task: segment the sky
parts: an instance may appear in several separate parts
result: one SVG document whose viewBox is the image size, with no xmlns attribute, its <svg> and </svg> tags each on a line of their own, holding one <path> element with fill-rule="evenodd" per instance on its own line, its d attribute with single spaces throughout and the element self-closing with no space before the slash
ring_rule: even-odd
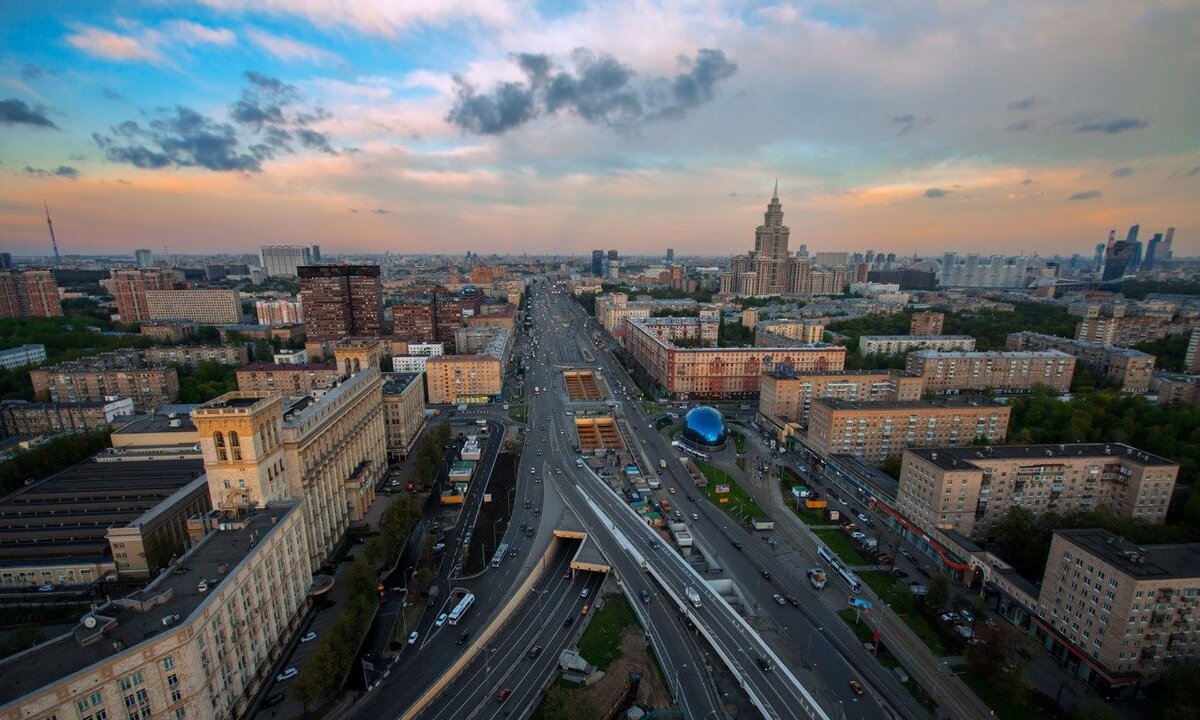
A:
<svg viewBox="0 0 1200 720">
<path fill-rule="evenodd" d="M 122 253 L 141 247 L 174 253 L 253 252 L 262 244 L 320 244 L 323 252 L 586 253 L 597 247 L 632 254 L 723 255 L 749 250 L 776 180 L 795 249 L 865 251 L 1087 254 L 1109 234 L 1140 222 L 1143 239 L 1175 225 L 1175 255 L 1200 255 L 1200 0 L 786 2 L 519 0 L 161 0 L 100 2 L 9 0 L 0 4 L 0 248 L 17 254 L 49 252 L 43 205 L 48 202 L 62 253 Z"/>
</svg>

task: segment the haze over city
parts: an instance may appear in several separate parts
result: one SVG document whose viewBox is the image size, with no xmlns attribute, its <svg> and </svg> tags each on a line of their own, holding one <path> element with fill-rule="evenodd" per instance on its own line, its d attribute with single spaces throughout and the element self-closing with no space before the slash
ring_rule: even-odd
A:
<svg viewBox="0 0 1200 720">
<path fill-rule="evenodd" d="M 596 246 L 638 252 L 723 255 L 746 248 L 776 179 L 794 237 L 814 251 L 873 247 L 899 253 L 1089 253 L 1114 228 L 1175 226 L 1177 257 L 1200 251 L 1200 12 L 1194 2 L 976 3 L 610 3 L 460 2 L 431 3 L 203 0 L 196 2 L 9 2 L 0 7 L 1 243 L 12 254 L 49 254 L 42 201 L 49 203 L 63 254 L 126 253 L 143 246 L 179 253 L 237 251 L 272 243 L 319 243 L 329 252 L 587 253 Z"/>
</svg>

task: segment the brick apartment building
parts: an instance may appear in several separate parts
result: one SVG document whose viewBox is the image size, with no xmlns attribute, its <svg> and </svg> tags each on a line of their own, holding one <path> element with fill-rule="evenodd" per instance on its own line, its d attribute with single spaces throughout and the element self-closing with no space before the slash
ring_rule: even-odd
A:
<svg viewBox="0 0 1200 720">
<path fill-rule="evenodd" d="M 136 349 L 102 353 L 90 357 L 38 368 L 30 371 L 30 378 L 36 398 L 58 402 L 102 401 L 112 396 L 130 396 L 139 410 L 148 410 L 177 399 L 179 391 L 178 374 L 174 368 L 145 363 Z"/>
<path fill-rule="evenodd" d="M 298 268 L 307 336 L 310 341 L 323 342 L 353 336 L 380 337 L 382 330 L 381 316 L 382 290 L 379 265 L 322 265 L 318 266 L 303 266 Z"/>
<path fill-rule="evenodd" d="M 909 334 L 915 336 L 938 336 L 943 334 L 945 316 L 942 312 L 918 312 L 913 314 L 910 323 Z"/>
<path fill-rule="evenodd" d="M 1010 350 L 1059 350 L 1075 356 L 1081 364 L 1097 375 L 1107 378 L 1117 383 L 1125 393 L 1145 393 L 1150 389 L 1156 358 L 1152 355 L 1133 349 L 1087 342 L 1038 333 L 1023 331 L 1008 335 L 1005 346 Z"/>
<path fill-rule="evenodd" d="M 1061 393 L 1069 392 L 1074 373 L 1076 357 L 1057 350 L 992 352 L 944 352 L 926 350 L 908 353 L 906 360 L 906 371 L 923 378 L 925 390 L 941 394 L 946 394 L 972 390 L 993 390 L 1001 394 L 1028 392 L 1036 385 L 1046 386 Z"/>
<path fill-rule="evenodd" d="M 819 398 L 837 398 L 849 401 L 916 401 L 921 399 L 924 385 L 922 378 L 897 370 L 877 370 L 815 372 L 795 373 L 772 370 L 764 373 L 760 384 L 759 413 L 778 425 L 794 423 L 807 428 L 812 401 Z"/>
<path fill-rule="evenodd" d="M 0 318 L 61 316 L 63 314 L 57 284 L 52 273 L 45 270 L 25 270 L 21 271 L 3 270 L 0 273 Z"/>
</svg>

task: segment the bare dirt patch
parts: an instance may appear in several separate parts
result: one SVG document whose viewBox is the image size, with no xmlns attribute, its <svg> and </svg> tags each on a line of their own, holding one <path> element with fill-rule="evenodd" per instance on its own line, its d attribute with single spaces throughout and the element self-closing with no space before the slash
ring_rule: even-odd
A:
<svg viewBox="0 0 1200 720">
<path fill-rule="evenodd" d="M 581 688 L 577 691 L 588 707 L 596 710 L 602 718 L 613 705 L 622 699 L 628 687 L 630 673 L 641 673 L 637 702 L 642 708 L 665 709 L 672 705 L 671 696 L 659 671 L 658 665 L 648 652 L 643 631 L 639 628 L 630 628 L 622 632 L 619 657 L 612 662 L 602 678 L 590 687 Z"/>
</svg>

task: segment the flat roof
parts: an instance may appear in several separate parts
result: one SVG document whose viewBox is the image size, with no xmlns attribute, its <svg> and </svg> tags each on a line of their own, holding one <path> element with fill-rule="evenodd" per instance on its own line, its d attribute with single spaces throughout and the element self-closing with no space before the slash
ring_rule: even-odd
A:
<svg viewBox="0 0 1200 720">
<path fill-rule="evenodd" d="M 1150 466 L 1173 466 L 1177 463 L 1122 443 L 1074 443 L 1070 444 L 1001 445 L 944 448 L 908 448 L 908 451 L 943 469 L 962 469 L 957 463 L 970 463 L 983 462 L 989 459 L 1008 460 L 1052 460 L 1056 458 L 1067 458 L 1106 457 L 1119 458 Z"/>
<path fill-rule="evenodd" d="M 104 627 L 106 617 L 115 620 L 115 626 L 104 630 L 104 641 L 84 645 L 76 640 L 75 632 L 86 632 L 81 624 L 74 630 L 30 650 L 0 660 L 0 672 L 6 679 L 0 686 L 0 704 L 12 701 L 121 653 L 133 651 L 141 643 L 173 628 L 162 625 L 163 616 L 178 614 L 182 623 L 215 594 L 214 587 L 261 543 L 250 541 L 264 537 L 278 527 L 280 520 L 299 506 L 299 501 L 282 501 L 246 515 L 244 526 L 237 529 L 212 532 L 174 567 L 181 574 L 165 573 L 141 590 L 126 597 L 140 599 L 166 596 L 166 601 L 145 613 L 108 604 L 96 609 Z M 208 593 L 200 593 L 197 588 L 200 578 L 208 579 L 210 587 Z M 113 650 L 114 642 L 120 642 L 121 651 Z"/>
<path fill-rule="evenodd" d="M 867 376 L 885 375 L 891 377 L 909 377 L 916 378 L 922 376 L 898 369 L 862 370 L 799 371 L 793 372 L 774 368 L 763 373 L 777 379 L 792 380 L 801 380 L 807 377 Z"/>
<path fill-rule="evenodd" d="M 190 416 L 190 411 L 175 412 L 175 418 L 165 414 L 153 414 L 140 417 L 124 425 L 112 434 L 127 435 L 145 433 L 196 433 L 196 428 Z M 176 421 L 180 423 L 178 427 L 172 426 L 171 423 Z"/>
<path fill-rule="evenodd" d="M 1038 357 L 1075 357 L 1056 348 L 1046 350 L 998 351 L 952 351 L 920 350 L 909 353 L 909 357 L 934 358 L 969 358 L 976 359 Z"/>
<path fill-rule="evenodd" d="M 1077 547 L 1113 565 L 1126 574 L 1137 580 L 1159 580 L 1200 578 L 1200 543 L 1139 546 L 1105 529 L 1085 529 L 1059 530 L 1054 532 Z"/>
<path fill-rule="evenodd" d="M 824 404 L 835 410 L 877 410 L 908 409 L 912 410 L 936 408 L 969 408 L 973 407 L 986 408 L 997 408 L 1008 407 L 1003 404 L 987 398 L 969 397 L 947 397 L 928 400 L 902 401 L 852 401 L 835 398 L 813 398 L 813 404 Z"/>
<path fill-rule="evenodd" d="M 386 395 L 391 394 L 396 395 L 400 394 L 417 379 L 421 376 L 421 373 L 415 373 L 393 372 L 393 373 L 383 373 L 383 393 Z"/>
<path fill-rule="evenodd" d="M 328 363 L 271 363 L 261 362 L 259 363 L 251 363 L 237 369 L 238 372 L 251 371 L 272 371 L 276 372 L 297 371 L 330 370 L 337 370 L 336 364 Z"/>
<path fill-rule="evenodd" d="M 1108 353 L 1132 357 L 1140 357 L 1153 358 L 1153 355 L 1131 348 L 1103 344 L 1069 338 L 1030 331 L 1019 331 L 1009 335 L 1042 338 L 1055 342 L 1067 344 L 1084 349 L 1100 350 Z"/>
<path fill-rule="evenodd" d="M 861 335 L 860 342 L 864 339 L 875 340 L 899 340 L 924 341 L 975 340 L 974 336 L 964 335 Z"/>
</svg>

